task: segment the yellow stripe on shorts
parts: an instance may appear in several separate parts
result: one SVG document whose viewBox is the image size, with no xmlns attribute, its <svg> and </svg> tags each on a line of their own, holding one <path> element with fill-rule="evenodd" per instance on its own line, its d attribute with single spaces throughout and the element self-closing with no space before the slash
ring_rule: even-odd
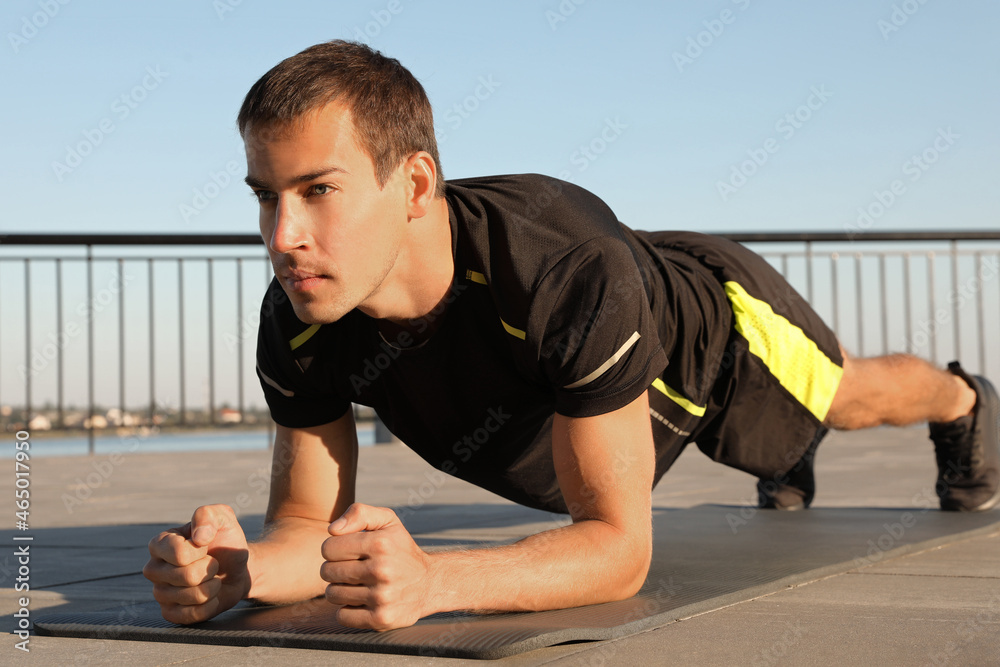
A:
<svg viewBox="0 0 1000 667">
<path fill-rule="evenodd" d="M 743 287 L 733 280 L 724 284 L 734 314 L 736 330 L 748 341 L 750 352 L 762 360 L 781 385 L 785 388 L 820 421 L 826 417 L 843 374 L 843 369 L 826 356 L 802 329 L 775 312 L 769 304 L 749 295 Z"/>
<path fill-rule="evenodd" d="M 706 411 L 706 406 L 698 406 L 675 390 L 665 384 L 661 379 L 658 378 L 653 381 L 652 386 L 668 397 L 671 400 L 688 412 L 695 416 L 702 417 Z"/>
</svg>

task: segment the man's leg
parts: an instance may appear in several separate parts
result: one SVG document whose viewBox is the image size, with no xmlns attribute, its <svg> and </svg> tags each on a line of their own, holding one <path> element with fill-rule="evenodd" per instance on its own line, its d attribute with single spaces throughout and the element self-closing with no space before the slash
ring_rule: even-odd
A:
<svg viewBox="0 0 1000 667">
<path fill-rule="evenodd" d="M 912 355 L 899 354 L 867 359 L 853 359 L 844 354 L 843 377 L 824 423 L 827 427 L 846 430 L 886 425 L 906 425 L 926 421 L 930 422 L 930 436 L 934 443 L 938 469 L 937 490 L 943 510 L 982 511 L 1000 504 L 1000 403 L 995 390 L 985 378 L 969 376 L 954 362 L 946 372 Z"/>
<path fill-rule="evenodd" d="M 841 349 L 844 359 L 843 376 L 824 423 L 832 429 L 849 430 L 886 425 L 902 426 L 922 422 L 950 422 L 971 413 L 976 403 L 976 393 L 962 378 L 912 355 L 902 354 L 860 359 L 850 357 Z"/>
</svg>

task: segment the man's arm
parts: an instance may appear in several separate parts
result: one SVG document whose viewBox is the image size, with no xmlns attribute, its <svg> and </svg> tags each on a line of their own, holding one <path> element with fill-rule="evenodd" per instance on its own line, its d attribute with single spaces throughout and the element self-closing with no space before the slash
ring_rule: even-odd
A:
<svg viewBox="0 0 1000 667">
<path fill-rule="evenodd" d="M 272 464 L 270 498 L 261 537 L 249 544 L 248 570 L 252 584 L 247 597 L 268 603 L 286 603 L 323 595 L 326 583 L 319 577 L 319 569 L 323 562 L 319 547 L 329 535 L 327 531 L 330 522 L 341 515 L 354 502 L 358 453 L 357 435 L 352 409 L 342 417 L 326 425 L 300 429 L 277 426 Z"/>
<path fill-rule="evenodd" d="M 154 593 L 165 619 L 181 624 L 203 621 L 229 609 L 246 596 L 273 603 L 291 602 L 322 595 L 326 584 L 319 576 L 321 543 L 328 537 L 327 528 L 331 520 L 341 514 L 354 500 L 357 459 L 357 439 L 352 411 L 324 426 L 296 429 L 277 426 L 272 467 L 272 483 L 264 530 L 257 542 L 248 543 L 232 509 L 224 504 L 198 507 L 189 524 L 166 531 L 150 540 L 150 558 L 142 573 L 154 583 Z"/>
<path fill-rule="evenodd" d="M 554 609 L 624 599 L 636 593 L 646 577 L 651 557 L 651 491 L 655 462 L 647 395 L 643 395 L 620 410 L 586 419 L 555 415 L 552 434 L 554 466 L 574 523 L 528 537 L 513 545 L 496 548 L 428 554 L 417 548 L 391 510 L 355 505 L 329 529 L 332 537 L 323 544 L 322 578 L 331 583 L 325 594 L 332 603 L 343 605 L 337 619 L 348 625 L 382 630 L 409 625 L 427 614 L 458 609 L 515 611 Z"/>
</svg>

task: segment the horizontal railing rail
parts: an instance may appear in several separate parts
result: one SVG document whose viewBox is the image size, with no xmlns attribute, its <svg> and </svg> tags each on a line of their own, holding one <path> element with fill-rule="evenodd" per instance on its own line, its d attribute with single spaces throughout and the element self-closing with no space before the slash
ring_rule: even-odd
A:
<svg viewBox="0 0 1000 667">
<path fill-rule="evenodd" d="M 16 234 L 0 234 L 0 247 L 7 245 L 78 245 L 112 246 L 131 245 L 135 246 L 168 245 L 263 245 L 259 234 L 246 233 L 214 234 L 128 234 L 112 233 L 78 234 L 47 233 L 35 234 Z M 743 243 L 838 242 L 933 241 L 1000 241 L 1000 230 L 931 230 L 926 231 L 868 232 L 714 232 L 710 234 Z"/>
<path fill-rule="evenodd" d="M 259 234 L 242 233 L 236 234 L 130 234 L 108 233 L 84 234 L 41 233 L 37 234 L 0 234 L 0 246 L 13 245 L 119 246 L 198 245 L 202 246 L 223 245 L 262 245 L 262 240 Z"/>
</svg>

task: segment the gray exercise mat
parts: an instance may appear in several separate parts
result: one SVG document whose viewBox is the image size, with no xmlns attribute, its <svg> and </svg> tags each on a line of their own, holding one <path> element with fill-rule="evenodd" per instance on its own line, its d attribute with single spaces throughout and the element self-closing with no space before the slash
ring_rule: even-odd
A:
<svg viewBox="0 0 1000 667">
<path fill-rule="evenodd" d="M 163 620 L 155 601 L 141 606 L 125 619 L 120 611 L 46 615 L 35 623 L 37 634 L 53 636 L 379 652 L 427 656 L 494 659 L 569 641 L 617 638 L 802 583 L 968 537 L 1000 530 L 1000 510 L 979 514 L 959 514 L 913 509 L 817 509 L 788 513 L 727 506 L 707 505 L 687 510 L 657 510 L 654 514 L 654 558 L 647 581 L 638 596 L 619 602 L 546 612 L 479 615 L 464 613 L 436 614 L 410 627 L 382 633 L 345 628 L 333 620 L 332 608 L 322 599 L 280 607 L 239 607 L 201 624 L 179 627 Z"/>
</svg>

